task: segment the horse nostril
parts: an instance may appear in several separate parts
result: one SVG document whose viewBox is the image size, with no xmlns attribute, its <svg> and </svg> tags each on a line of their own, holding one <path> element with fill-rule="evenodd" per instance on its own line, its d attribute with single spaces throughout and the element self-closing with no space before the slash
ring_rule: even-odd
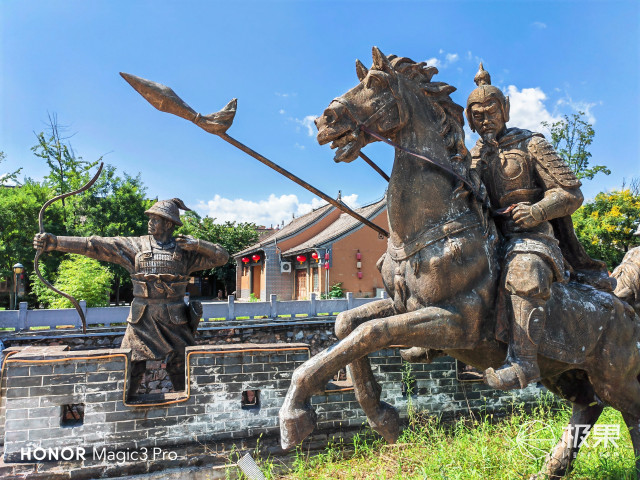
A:
<svg viewBox="0 0 640 480">
<path fill-rule="evenodd" d="M 327 124 L 330 124 L 336 121 L 338 117 L 334 109 L 332 108 L 328 108 L 323 112 L 323 116 L 322 116 Z"/>
</svg>

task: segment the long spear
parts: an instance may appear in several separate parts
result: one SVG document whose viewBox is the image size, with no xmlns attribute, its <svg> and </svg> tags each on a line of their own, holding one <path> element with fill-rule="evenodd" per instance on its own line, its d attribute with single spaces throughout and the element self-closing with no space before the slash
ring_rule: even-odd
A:
<svg viewBox="0 0 640 480">
<path fill-rule="evenodd" d="M 285 169 L 230 136 L 226 132 L 233 122 L 237 108 L 237 99 L 233 99 L 219 112 L 204 116 L 196 112 L 187 104 L 169 87 L 137 76 L 121 72 L 120 75 L 155 108 L 163 112 L 170 113 L 190 121 L 209 133 L 217 135 L 227 142 L 325 200 L 333 206 L 357 219 L 357 220 L 373 229 L 381 235 L 388 237 L 390 233 L 354 211 L 341 202 L 324 193 Z"/>
</svg>

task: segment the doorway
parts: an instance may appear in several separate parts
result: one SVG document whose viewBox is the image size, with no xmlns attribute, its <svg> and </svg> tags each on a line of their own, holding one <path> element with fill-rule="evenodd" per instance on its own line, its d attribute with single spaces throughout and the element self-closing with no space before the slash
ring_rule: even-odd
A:
<svg viewBox="0 0 640 480">
<path fill-rule="evenodd" d="M 260 299 L 261 281 L 261 272 L 262 268 L 261 265 L 256 265 L 251 267 L 251 292 L 256 298 Z"/>
</svg>

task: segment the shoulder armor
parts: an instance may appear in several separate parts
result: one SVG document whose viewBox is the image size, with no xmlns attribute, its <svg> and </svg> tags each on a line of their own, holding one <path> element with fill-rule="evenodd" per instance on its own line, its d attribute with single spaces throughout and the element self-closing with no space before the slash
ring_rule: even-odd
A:
<svg viewBox="0 0 640 480">
<path fill-rule="evenodd" d="M 475 146 L 472 148 L 470 152 L 472 160 L 471 163 L 471 168 L 476 168 L 478 163 L 481 159 L 481 143 L 477 142 Z"/>
<path fill-rule="evenodd" d="M 555 151 L 552 145 L 541 136 L 535 135 L 529 141 L 527 145 L 528 151 L 542 169 L 554 180 L 561 186 L 567 188 L 576 188 L 581 186 L 581 182 L 575 175 L 564 161 Z"/>
</svg>

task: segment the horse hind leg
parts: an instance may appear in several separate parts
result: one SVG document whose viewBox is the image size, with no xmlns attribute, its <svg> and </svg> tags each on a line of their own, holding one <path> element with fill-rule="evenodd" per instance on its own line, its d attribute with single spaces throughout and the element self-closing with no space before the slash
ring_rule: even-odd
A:
<svg viewBox="0 0 640 480">
<path fill-rule="evenodd" d="M 600 403 L 594 403 L 587 405 L 582 405 L 573 403 L 572 416 L 559 441 L 547 457 L 546 462 L 542 470 L 536 475 L 532 476 L 530 480 L 541 479 L 554 479 L 563 477 L 571 468 L 573 461 L 577 455 L 580 447 L 580 440 L 579 436 L 584 435 L 591 429 L 598 419 L 604 408 Z"/>
</svg>

